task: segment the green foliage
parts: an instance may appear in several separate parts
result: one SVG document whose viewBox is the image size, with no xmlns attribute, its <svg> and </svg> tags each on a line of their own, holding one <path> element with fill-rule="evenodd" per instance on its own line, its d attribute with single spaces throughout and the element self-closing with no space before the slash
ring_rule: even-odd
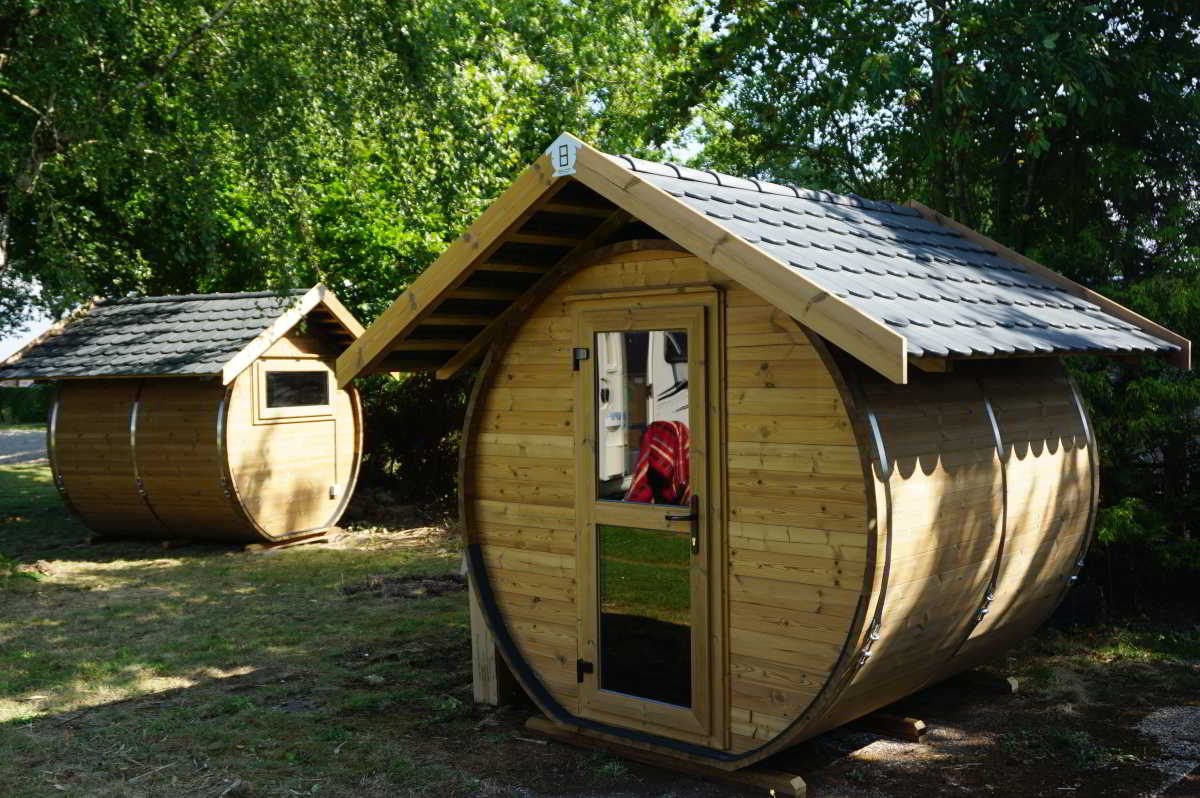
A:
<svg viewBox="0 0 1200 798">
<path fill-rule="evenodd" d="M 305 286 L 325 281 L 365 323 L 375 318 L 558 133 L 566 129 L 612 149 L 641 151 L 646 143 L 644 121 L 658 105 L 669 73 L 688 70 L 699 42 L 693 9 L 681 0 L 581 0 L 565 6 L 556 0 L 405 0 L 288 0 L 146 3 L 11 0 L 0 13 L 0 287 L 0 332 L 15 327 L 33 302 L 58 315 L 93 295 L 160 294 Z M 408 497 L 451 495 L 463 391 L 416 379 L 369 388 L 367 476 L 392 475 Z M 42 291 L 5 290 L 23 280 Z"/>
<path fill-rule="evenodd" d="M 0 424 L 40 424 L 46 421 L 52 389 L 44 384 L 25 387 L 0 387 Z"/>
<path fill-rule="evenodd" d="M 449 509 L 457 495 L 458 447 L 472 375 L 468 373 L 449 380 L 437 380 L 429 373 L 418 373 L 399 379 L 381 376 L 361 380 L 359 385 L 367 419 L 361 479 L 366 485 L 385 486 L 399 503 L 425 503 Z"/>
<path fill-rule="evenodd" d="M 1200 5 L 1173 0 L 1062 2 L 1055 0 L 884 0 L 867 4 L 825 0 L 778 2 L 709 2 L 714 37 L 702 43 L 701 68 L 673 76 L 670 127 L 698 116 L 693 133 L 704 146 L 696 161 L 716 168 L 899 201 L 914 197 L 1196 341 L 1200 335 Z M 1092 411 L 1101 448 L 1102 534 L 1094 577 L 1109 581 L 1109 598 L 1119 603 L 1153 588 L 1180 592 L 1197 575 L 1200 502 L 1200 377 L 1156 361 L 1140 364 L 1087 359 L 1074 366 Z"/>
<path fill-rule="evenodd" d="M 695 51 L 687 5 L 673 0 L 582 0 L 567 7 L 553 0 L 414 2 L 314 0 L 210 4 L 189 0 L 166 4 L 12 1 L 0 15 L 0 206 L 0 279 L 35 279 L 43 295 L 23 297 L 57 314 L 92 295 L 255 289 L 326 282 L 365 320 L 372 319 L 560 130 L 568 129 L 611 147 L 637 150 L 644 145 L 643 119 L 655 106 L 668 72 L 686 68 Z M 21 308 L 6 306 L 10 294 L 2 291 L 0 329 L 12 325 Z"/>
<path fill-rule="evenodd" d="M 675 101 L 683 117 L 701 111 L 702 160 L 741 173 L 758 173 L 871 196 L 919 200 L 1089 283 L 1194 274 L 1200 242 L 1200 211 L 1195 198 L 1200 175 L 1200 7 L 1175 0 L 1151 0 L 1135 4 L 1106 0 L 1090 4 L 1016 0 L 954 0 L 944 3 L 891 0 L 870 4 L 817 0 L 810 2 L 719 2 L 710 10 L 721 33 L 703 47 L 704 68 L 676 77 Z"/>
</svg>

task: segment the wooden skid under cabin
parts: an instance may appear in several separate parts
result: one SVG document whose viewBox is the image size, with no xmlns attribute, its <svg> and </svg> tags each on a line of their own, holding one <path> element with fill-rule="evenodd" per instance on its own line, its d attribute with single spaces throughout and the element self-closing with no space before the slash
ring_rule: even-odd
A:
<svg viewBox="0 0 1200 798">
<path fill-rule="evenodd" d="M 21 352 L 0 369 L 0 379 L 54 380 L 57 386 L 48 421 L 48 451 L 54 482 L 63 500 L 86 525 L 101 535 L 158 539 L 279 542 L 323 532 L 338 521 L 354 489 L 361 450 L 362 420 L 357 390 L 336 386 L 334 360 L 363 329 L 327 289 L 317 286 L 308 291 L 153 297 L 101 302 Z"/>
<path fill-rule="evenodd" d="M 445 377 L 482 356 L 462 440 L 461 513 L 475 595 L 508 668 L 551 720 L 576 733 L 730 770 L 739 768 L 986 660 L 1038 627 L 1064 595 L 1086 552 L 1097 503 L 1096 447 L 1088 414 L 1060 359 L 1071 352 L 1167 357 L 1188 366 L 1188 341 L 926 209 L 872 202 L 601 153 L 565 134 L 338 359 L 341 384 L 369 371 L 430 369 Z"/>
</svg>

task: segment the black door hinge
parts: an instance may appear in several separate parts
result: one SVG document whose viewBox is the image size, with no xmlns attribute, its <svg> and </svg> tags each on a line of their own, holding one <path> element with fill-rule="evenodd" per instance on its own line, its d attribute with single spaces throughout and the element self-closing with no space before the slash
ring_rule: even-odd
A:
<svg viewBox="0 0 1200 798">
<path fill-rule="evenodd" d="M 580 367 L 580 362 L 589 359 L 590 355 L 590 350 L 586 347 L 577 347 L 572 349 L 572 355 L 573 371 L 579 371 Z"/>
<path fill-rule="evenodd" d="M 577 659 L 576 667 L 577 679 L 577 683 L 582 683 L 585 674 L 590 674 L 594 672 L 594 667 L 593 663 L 581 659 Z"/>
</svg>

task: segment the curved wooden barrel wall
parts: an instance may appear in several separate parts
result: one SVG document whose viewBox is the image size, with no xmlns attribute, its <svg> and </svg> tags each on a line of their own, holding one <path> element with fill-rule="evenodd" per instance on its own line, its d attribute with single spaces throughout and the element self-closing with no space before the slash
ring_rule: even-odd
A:
<svg viewBox="0 0 1200 798">
<path fill-rule="evenodd" d="M 361 418 L 357 392 L 353 389 L 333 394 L 333 417 L 323 422 L 253 425 L 251 417 L 252 369 L 240 375 L 228 389 L 215 380 L 176 378 L 62 381 L 59 386 L 49 430 L 51 468 L 60 494 L 86 525 L 100 533 L 148 538 L 261 542 L 282 540 L 323 529 L 337 522 L 354 490 L 361 447 Z M 335 497 L 330 495 L 330 483 L 342 487 Z"/>
<path fill-rule="evenodd" d="M 860 639 L 859 646 L 870 651 L 865 663 L 856 668 L 834 704 L 803 733 L 807 737 L 855 718 L 962 670 L 987 661 L 1037 628 L 1057 606 L 1074 575 L 1090 534 L 1095 508 L 1097 483 L 1094 442 L 1082 402 L 1058 359 L 977 361 L 958 362 L 948 374 L 911 373 L 909 386 L 895 386 L 843 357 L 837 359 L 852 395 L 857 424 L 870 439 L 873 482 L 881 497 L 878 524 L 882 536 L 874 566 L 879 575 L 867 629 L 878 619 L 878 640 Z"/>
<path fill-rule="evenodd" d="M 1095 501 L 1094 455 L 1084 412 L 1058 360 L 964 363 L 945 375 L 913 371 L 910 386 L 895 386 L 829 348 L 771 305 L 693 256 L 665 249 L 614 256 L 573 274 L 496 345 L 477 382 L 463 440 L 460 496 L 467 543 L 479 545 L 473 573 L 486 613 L 514 672 L 547 714 L 569 724 L 578 708 L 575 497 L 574 391 L 565 373 L 573 327 L 564 297 L 579 291 L 711 283 L 724 288 L 726 513 L 725 596 L 713 607 L 714 638 L 723 640 L 712 671 L 726 697 L 717 710 L 728 744 L 714 759 L 643 739 L 644 747 L 730 769 L 746 765 L 988 658 L 1041 623 L 1060 599 L 1089 532 Z"/>
</svg>

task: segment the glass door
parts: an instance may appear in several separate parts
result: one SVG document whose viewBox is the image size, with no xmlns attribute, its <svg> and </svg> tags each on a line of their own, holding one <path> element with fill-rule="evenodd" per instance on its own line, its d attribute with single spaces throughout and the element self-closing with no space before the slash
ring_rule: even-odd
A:
<svg viewBox="0 0 1200 798">
<path fill-rule="evenodd" d="M 711 743 L 708 556 L 708 394 L 706 356 L 711 309 L 691 298 L 689 304 L 599 309 L 581 303 L 576 312 L 575 361 L 578 367 L 576 434 L 580 456 L 577 489 L 579 527 L 580 657 L 577 667 L 581 713 L 587 717 L 694 742 Z"/>
</svg>

